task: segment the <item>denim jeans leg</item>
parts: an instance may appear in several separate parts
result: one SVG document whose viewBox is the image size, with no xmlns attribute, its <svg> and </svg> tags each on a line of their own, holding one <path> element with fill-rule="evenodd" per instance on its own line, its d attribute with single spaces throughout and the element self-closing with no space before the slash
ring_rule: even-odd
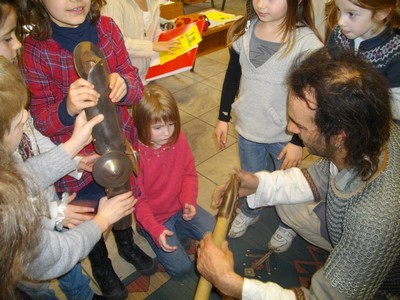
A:
<svg viewBox="0 0 400 300">
<path fill-rule="evenodd" d="M 259 171 L 266 170 L 271 172 L 280 168 L 283 160 L 277 160 L 278 155 L 286 144 L 287 143 L 272 143 L 268 144 L 264 143 L 258 143 L 250 141 L 239 135 L 238 138 L 239 153 L 241 168 L 246 171 L 254 173 Z M 258 216 L 261 212 L 261 208 L 255 209 L 251 209 L 248 205 L 247 201 L 243 201 L 241 209 L 244 215 L 254 218 Z"/>
<path fill-rule="evenodd" d="M 143 229 L 143 234 L 146 239 L 149 243 L 156 255 L 159 262 L 164 268 L 169 275 L 174 278 L 180 278 L 192 269 L 192 263 L 180 242 L 177 233 L 176 235 L 175 224 L 179 216 L 180 215 L 176 214 L 166 221 L 163 225 L 168 229 L 174 233 L 174 235 L 167 237 L 167 243 L 172 246 L 177 246 L 176 250 L 172 252 L 165 252 L 155 244 L 151 237 L 146 230 Z"/>
<path fill-rule="evenodd" d="M 264 144 L 258 143 L 253 142 L 246 139 L 240 135 L 238 135 L 239 159 L 240 159 L 241 169 L 248 172 L 254 173 L 265 169 L 267 164 L 268 158 L 268 154 L 266 148 Z M 241 209 L 242 213 L 249 217 L 255 218 L 261 213 L 261 209 L 251 209 L 248 205 L 245 197 L 239 200 L 242 204 Z"/>
<path fill-rule="evenodd" d="M 20 281 L 18 284 L 18 288 L 28 295 L 30 297 L 33 299 L 38 300 L 56 300 L 58 299 L 55 294 L 54 290 L 50 289 L 50 282 L 40 282 L 40 283 L 24 281 Z"/>
<path fill-rule="evenodd" d="M 82 273 L 82 268 L 80 263 L 77 263 L 69 272 L 62 276 L 58 278 L 60 288 L 66 296 L 68 300 L 89 300 L 93 298 L 93 292 L 90 286 L 90 282 L 89 278 Z"/>
<path fill-rule="evenodd" d="M 194 218 L 190 221 L 186 221 L 181 217 L 182 213 L 178 214 L 181 216 L 176 220 L 175 226 L 176 230 L 176 234 L 179 238 L 183 238 L 188 237 L 197 240 L 201 240 L 206 232 L 213 232 L 215 225 L 216 220 L 214 216 L 198 205 L 196 207 L 196 214 Z"/>
</svg>

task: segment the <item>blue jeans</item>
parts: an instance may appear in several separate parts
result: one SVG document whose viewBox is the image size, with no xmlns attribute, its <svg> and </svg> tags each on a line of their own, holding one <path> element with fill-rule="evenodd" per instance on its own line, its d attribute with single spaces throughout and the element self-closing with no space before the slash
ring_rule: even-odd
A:
<svg viewBox="0 0 400 300">
<path fill-rule="evenodd" d="M 94 294 L 90 286 L 90 282 L 89 278 L 82 273 L 82 268 L 80 263 L 77 263 L 69 272 L 62 276 L 58 278 L 60 288 L 66 296 L 68 300 L 91 300 Z"/>
<path fill-rule="evenodd" d="M 144 230 L 142 230 L 144 236 L 157 256 L 158 260 L 163 266 L 169 275 L 175 278 L 181 277 L 192 269 L 192 263 L 185 251 L 179 239 L 190 238 L 197 240 L 201 240 L 206 232 L 212 232 L 215 224 L 215 218 L 204 209 L 197 205 L 197 213 L 193 219 L 189 221 L 185 221 L 182 217 L 182 211 L 180 211 L 167 220 L 167 221 L 162 225 L 175 234 L 166 238 L 169 245 L 179 247 L 173 252 L 165 252 L 155 244 L 150 235 Z"/>
<path fill-rule="evenodd" d="M 280 153 L 287 143 L 273 143 L 269 144 L 259 143 L 253 142 L 246 139 L 240 135 L 238 135 L 239 159 L 240 159 L 241 169 L 245 171 L 254 173 L 259 171 L 266 170 L 271 172 L 275 170 L 279 170 L 282 164 L 283 159 L 279 160 L 277 158 Z M 241 210 L 246 216 L 254 218 L 258 216 L 261 212 L 261 208 L 257 209 L 250 209 L 247 203 L 243 198 L 243 203 L 241 207 Z"/>
<path fill-rule="evenodd" d="M 60 288 L 67 298 L 69 300 L 91 300 L 94 294 L 90 286 L 90 282 L 87 276 L 82 273 L 82 269 L 80 263 L 77 263 L 69 272 L 62 276 L 58 278 Z M 49 282 L 44 282 L 36 284 L 25 283 L 19 284 L 19 288 L 29 295 L 32 299 L 39 300 L 57 300 L 54 290 L 49 288 Z"/>
</svg>

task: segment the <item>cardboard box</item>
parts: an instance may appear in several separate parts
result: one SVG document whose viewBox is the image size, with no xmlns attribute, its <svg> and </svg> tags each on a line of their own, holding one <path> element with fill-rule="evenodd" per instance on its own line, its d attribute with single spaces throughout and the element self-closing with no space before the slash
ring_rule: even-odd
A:
<svg viewBox="0 0 400 300">
<path fill-rule="evenodd" d="M 179 1 L 177 2 L 167 2 L 163 4 L 160 4 L 160 14 L 161 18 L 168 19 L 166 20 L 174 19 L 179 16 L 184 15 L 183 3 Z"/>
</svg>

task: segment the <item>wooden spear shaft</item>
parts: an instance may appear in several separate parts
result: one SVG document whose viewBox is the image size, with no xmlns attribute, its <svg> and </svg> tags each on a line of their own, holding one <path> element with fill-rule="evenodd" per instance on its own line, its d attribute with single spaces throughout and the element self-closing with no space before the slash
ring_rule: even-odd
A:
<svg viewBox="0 0 400 300">
<path fill-rule="evenodd" d="M 232 174 L 227 188 L 223 196 L 222 202 L 218 212 L 217 219 L 215 227 L 213 231 L 212 237 L 217 247 L 221 248 L 222 243 L 226 240 L 226 238 L 229 227 L 233 214 L 236 202 L 238 199 L 238 193 L 240 184 L 240 180 L 236 174 Z M 194 298 L 194 300 L 208 300 L 212 288 L 212 284 L 205 279 L 202 275 L 199 280 Z"/>
</svg>

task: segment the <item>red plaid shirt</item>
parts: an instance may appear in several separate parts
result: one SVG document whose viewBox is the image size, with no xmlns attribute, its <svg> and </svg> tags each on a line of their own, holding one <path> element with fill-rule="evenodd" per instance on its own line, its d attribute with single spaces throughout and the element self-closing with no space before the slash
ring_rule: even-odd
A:
<svg viewBox="0 0 400 300">
<path fill-rule="evenodd" d="M 79 78 L 74 66 L 72 53 L 64 49 L 52 38 L 44 41 L 35 40 L 28 36 L 24 41 L 23 54 L 25 64 L 22 70 L 31 93 L 31 100 L 30 109 L 37 129 L 57 144 L 63 143 L 69 139 L 73 131 L 73 126 L 64 126 L 60 120 L 58 113 L 59 107 L 68 93 L 70 85 Z M 137 142 L 137 132 L 126 106 L 132 105 L 138 102 L 142 97 L 143 87 L 136 67 L 132 66 L 125 46 L 122 34 L 114 21 L 110 18 L 101 16 L 96 25 L 98 31 L 99 41 L 98 46 L 102 51 L 107 61 L 111 73 L 117 72 L 126 80 L 128 90 L 123 102 L 116 105 L 119 116 L 122 130 L 126 138 L 135 146 Z M 85 172 L 79 181 L 67 175 L 56 183 L 57 191 L 79 191 L 93 180 L 91 173 Z M 92 143 L 81 151 L 82 155 L 93 153 L 94 149 Z"/>
</svg>

